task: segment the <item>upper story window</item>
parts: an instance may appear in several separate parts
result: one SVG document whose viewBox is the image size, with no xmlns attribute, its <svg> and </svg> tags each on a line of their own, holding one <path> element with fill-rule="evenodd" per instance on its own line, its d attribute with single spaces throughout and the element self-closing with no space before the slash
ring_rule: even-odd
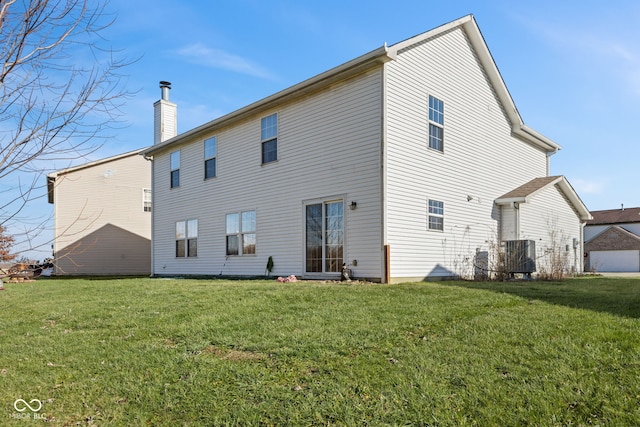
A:
<svg viewBox="0 0 640 427">
<path fill-rule="evenodd" d="M 277 147 L 278 125 L 278 117 L 277 113 L 275 113 L 261 119 L 261 133 L 262 155 L 262 165 L 277 160 Z"/>
<path fill-rule="evenodd" d="M 444 123 L 444 105 L 443 101 L 430 95 L 429 98 L 429 147 L 439 151 L 443 151 Z"/>
<path fill-rule="evenodd" d="M 197 257 L 198 219 L 193 219 L 189 220 L 176 222 L 176 257 Z"/>
<path fill-rule="evenodd" d="M 204 140 L 204 178 L 206 179 L 211 178 L 216 176 L 216 169 L 217 147 L 217 138 L 215 137 Z"/>
<path fill-rule="evenodd" d="M 175 151 L 170 154 L 170 171 L 171 188 L 180 187 L 180 151 Z"/>
<path fill-rule="evenodd" d="M 226 255 L 255 255 L 256 251 L 256 211 L 246 211 L 239 213 L 226 214 Z"/>
<path fill-rule="evenodd" d="M 444 231 L 444 208 L 443 203 L 444 202 L 430 199 L 428 201 L 428 230 L 435 230 Z"/>
<path fill-rule="evenodd" d="M 143 211 L 146 212 L 151 212 L 152 208 L 151 197 L 151 189 L 145 188 L 143 190 Z"/>
</svg>

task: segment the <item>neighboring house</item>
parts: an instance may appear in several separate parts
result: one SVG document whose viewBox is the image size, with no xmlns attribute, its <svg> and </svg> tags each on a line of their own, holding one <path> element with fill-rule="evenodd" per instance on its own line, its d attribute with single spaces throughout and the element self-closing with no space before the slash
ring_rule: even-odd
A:
<svg viewBox="0 0 640 427">
<path fill-rule="evenodd" d="M 539 271 L 557 246 L 567 260 L 567 270 L 582 271 L 582 226 L 590 214 L 564 177 L 549 177 L 549 157 L 561 148 L 523 123 L 473 17 L 468 16 L 391 46 L 384 46 L 266 98 L 165 141 L 157 140 L 144 154 L 153 157 L 153 230 L 152 275 L 263 275 L 270 256 L 274 261 L 273 275 L 337 280 L 345 263 L 355 277 L 385 282 L 473 276 L 479 265 L 491 269 L 492 250 L 504 246 L 503 240 L 532 240 Z M 156 135 L 164 129 L 162 103 L 156 103 Z M 173 103 L 167 114 L 174 117 Z"/>
<path fill-rule="evenodd" d="M 640 272 L 640 208 L 625 208 L 610 210 L 592 211 L 593 220 L 587 221 L 584 231 L 585 249 L 585 268 L 590 271 L 609 272 Z"/>
<path fill-rule="evenodd" d="M 47 174 L 49 203 L 54 203 L 54 274 L 77 275 L 141 275 L 150 273 L 151 257 L 151 165 L 139 150 Z"/>
</svg>

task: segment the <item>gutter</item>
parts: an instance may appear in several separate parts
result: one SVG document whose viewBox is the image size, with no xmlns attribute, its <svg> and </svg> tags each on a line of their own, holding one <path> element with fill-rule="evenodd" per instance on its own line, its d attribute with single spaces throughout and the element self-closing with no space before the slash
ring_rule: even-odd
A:
<svg viewBox="0 0 640 427">
<path fill-rule="evenodd" d="M 393 60 L 393 56 L 386 44 L 363 55 L 283 90 L 246 106 L 158 144 L 148 148 L 144 153 L 147 156 L 151 156 L 179 142 L 196 138 L 222 126 L 227 126 L 287 102 L 310 94 L 330 85 L 356 75 L 366 70 Z"/>
</svg>

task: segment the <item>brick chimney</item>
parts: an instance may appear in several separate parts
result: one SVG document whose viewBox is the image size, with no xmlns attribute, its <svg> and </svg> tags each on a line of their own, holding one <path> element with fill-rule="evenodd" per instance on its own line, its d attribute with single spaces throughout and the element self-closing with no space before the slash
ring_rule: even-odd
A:
<svg viewBox="0 0 640 427">
<path fill-rule="evenodd" d="M 169 92 L 171 88 L 171 83 L 166 81 L 160 81 L 161 95 L 161 99 L 154 103 L 154 145 L 161 143 L 166 140 L 170 139 L 177 135 L 177 105 L 169 101 Z"/>
</svg>

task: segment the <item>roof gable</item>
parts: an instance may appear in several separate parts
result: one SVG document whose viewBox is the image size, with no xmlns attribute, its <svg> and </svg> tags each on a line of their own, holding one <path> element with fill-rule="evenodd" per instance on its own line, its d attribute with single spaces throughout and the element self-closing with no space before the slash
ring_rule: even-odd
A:
<svg viewBox="0 0 640 427">
<path fill-rule="evenodd" d="M 138 149 L 133 151 L 128 152 L 102 159 L 63 169 L 48 174 L 46 175 L 47 185 L 48 203 L 53 204 L 54 202 L 55 181 L 59 176 L 64 175 L 85 169 L 117 161 L 128 157 L 142 155 L 145 149 Z"/>
<path fill-rule="evenodd" d="M 562 192 L 578 214 L 581 220 L 585 221 L 591 219 L 590 213 L 573 188 L 569 183 L 564 176 L 550 176 L 546 177 L 536 178 L 497 198 L 494 202 L 499 205 L 503 205 L 513 203 L 526 203 L 537 193 L 551 186 L 557 186 L 558 190 Z"/>
<path fill-rule="evenodd" d="M 389 56 L 394 57 L 399 51 L 431 38 L 440 35 L 458 27 L 462 28 L 467 35 L 499 99 L 511 124 L 513 133 L 551 153 L 555 153 L 561 148 L 557 143 L 526 126 L 516 107 L 490 51 L 473 15 L 466 16 L 393 45 L 389 47 Z"/>
<path fill-rule="evenodd" d="M 453 29 L 460 28 L 465 31 L 508 117 L 514 134 L 550 153 L 556 153 L 561 147 L 553 141 L 525 125 L 495 63 L 473 15 L 468 15 L 388 47 L 386 43 L 381 47 L 345 63 L 242 108 L 146 149 L 145 154 L 152 155 L 163 150 L 169 146 L 202 136 L 206 133 L 231 124 L 279 105 L 284 102 L 304 96 L 327 87 L 334 83 L 374 67 L 381 67 L 384 63 L 394 60 L 400 50 L 409 48 L 413 45 L 444 34 Z"/>
<path fill-rule="evenodd" d="M 613 225 L 594 237 L 585 244 L 585 249 L 586 251 L 603 249 L 614 250 L 611 246 L 611 241 L 615 242 L 615 250 L 636 250 L 640 249 L 640 236 L 630 232 L 618 226 Z"/>
</svg>

